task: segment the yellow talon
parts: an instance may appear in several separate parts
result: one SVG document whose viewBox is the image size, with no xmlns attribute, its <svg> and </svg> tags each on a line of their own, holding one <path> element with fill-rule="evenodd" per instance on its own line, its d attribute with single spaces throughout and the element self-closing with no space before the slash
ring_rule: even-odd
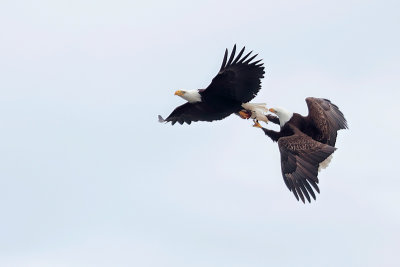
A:
<svg viewBox="0 0 400 267">
<path fill-rule="evenodd" d="M 244 110 L 240 110 L 242 111 L 239 111 L 239 116 L 243 119 L 249 119 L 251 117 L 251 113 L 250 115 L 247 111 Z"/>
<path fill-rule="evenodd" d="M 254 123 L 253 127 L 262 128 L 262 127 L 259 123 L 258 121 L 254 121 Z"/>
</svg>

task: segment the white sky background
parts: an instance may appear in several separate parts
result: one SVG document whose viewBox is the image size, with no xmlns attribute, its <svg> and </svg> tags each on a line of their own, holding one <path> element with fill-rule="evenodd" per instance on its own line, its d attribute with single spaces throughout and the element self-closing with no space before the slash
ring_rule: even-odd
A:
<svg viewBox="0 0 400 267">
<path fill-rule="evenodd" d="M 1 1 L 0 10 L 0 266 L 216 266 L 399 266 L 400 224 L 398 160 L 400 130 L 397 121 L 399 115 L 400 21 L 398 1 L 301 1 L 205 1 L 194 3 L 183 1 L 151 1 L 140 3 L 131 1 Z M 315 202 L 305 205 L 296 201 L 282 181 L 278 148 L 259 130 L 251 127 L 251 122 L 232 116 L 220 122 L 170 126 L 157 123 L 157 114 L 166 116 L 184 100 L 172 95 L 175 90 L 205 88 L 219 69 L 225 48 L 231 49 L 234 43 L 259 53 L 267 66 L 262 90 L 253 102 L 266 102 L 271 106 L 282 106 L 303 114 L 307 113 L 305 96 L 328 97 L 341 108 L 349 122 L 350 130 L 339 132 L 336 152 L 329 168 L 320 174 L 320 194 Z"/>
</svg>

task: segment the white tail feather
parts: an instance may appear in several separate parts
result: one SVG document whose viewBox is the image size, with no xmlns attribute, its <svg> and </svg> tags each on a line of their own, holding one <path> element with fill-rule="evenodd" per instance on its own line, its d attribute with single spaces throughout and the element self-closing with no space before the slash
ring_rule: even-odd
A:
<svg viewBox="0 0 400 267">
<path fill-rule="evenodd" d="M 319 165 L 318 172 L 319 172 L 323 169 L 327 168 L 331 161 L 333 157 L 333 154 L 332 154 L 322 162 Z"/>
<path fill-rule="evenodd" d="M 165 122 L 165 121 L 160 114 L 159 116 L 158 114 L 158 121 L 161 123 Z"/>
<path fill-rule="evenodd" d="M 242 103 L 242 107 L 245 109 L 250 110 L 254 111 L 252 110 L 260 109 L 260 111 L 262 110 L 264 112 L 268 112 L 268 108 L 266 107 L 266 103 L 244 103 L 243 105 Z"/>
<path fill-rule="evenodd" d="M 268 123 L 268 120 L 265 114 L 268 110 L 266 106 L 266 103 L 246 103 L 242 104 L 242 106 L 244 109 L 249 110 L 252 112 L 251 118 L 254 119 Z"/>
</svg>

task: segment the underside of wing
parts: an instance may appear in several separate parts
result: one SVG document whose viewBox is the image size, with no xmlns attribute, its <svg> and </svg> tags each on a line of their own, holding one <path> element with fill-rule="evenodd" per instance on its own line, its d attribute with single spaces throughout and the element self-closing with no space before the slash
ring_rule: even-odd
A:
<svg viewBox="0 0 400 267">
<path fill-rule="evenodd" d="M 335 104 L 331 103 L 331 101 L 326 99 L 309 97 L 306 100 L 308 106 L 309 112 L 308 118 L 310 119 L 315 127 L 318 131 L 317 135 L 313 137 L 314 139 L 332 146 L 336 144 L 337 131 L 341 129 L 346 129 L 348 128 L 346 119 L 345 119 L 343 114 Z"/>
<path fill-rule="evenodd" d="M 252 62 L 252 60 L 258 55 L 251 55 L 252 52 L 247 53 L 244 57 L 243 55 L 245 48 L 244 46 L 235 58 L 236 46 L 235 45 L 229 58 L 228 57 L 228 50 L 226 50 L 222 64 L 219 73 L 214 78 L 210 84 L 203 93 L 203 97 L 205 100 L 215 98 L 227 98 L 242 103 L 246 103 L 252 100 L 260 90 L 261 86 L 261 80 L 264 76 L 264 68 L 263 63 L 259 60 Z"/>
<path fill-rule="evenodd" d="M 216 120 L 220 120 L 228 116 L 234 112 L 230 110 L 226 110 L 222 111 L 214 108 L 203 102 L 189 103 L 189 102 L 177 107 L 165 120 L 159 116 L 161 122 L 171 122 L 173 126 L 177 122 L 181 124 L 185 123 L 190 124 L 197 121 L 208 121 L 210 122 Z"/>
<path fill-rule="evenodd" d="M 311 201 L 310 195 L 315 201 L 316 197 L 313 189 L 319 193 L 318 182 L 318 171 L 320 164 L 326 160 L 336 149 L 336 148 L 330 146 L 316 141 L 309 137 L 303 134 L 294 134 L 294 135 L 283 137 L 278 140 L 278 144 L 281 155 L 281 168 L 284 181 L 289 190 L 292 191 L 297 200 L 299 200 L 299 196 L 304 203 L 306 198 L 310 203 Z"/>
</svg>

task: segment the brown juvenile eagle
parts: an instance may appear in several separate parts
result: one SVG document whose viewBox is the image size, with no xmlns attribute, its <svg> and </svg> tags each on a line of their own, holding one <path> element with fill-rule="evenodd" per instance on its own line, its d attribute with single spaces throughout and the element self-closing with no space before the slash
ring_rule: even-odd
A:
<svg viewBox="0 0 400 267">
<path fill-rule="evenodd" d="M 251 52 L 242 57 L 245 47 L 243 47 L 235 59 L 236 45 L 235 45 L 228 60 L 228 50 L 226 49 L 221 67 L 217 75 L 213 78 L 211 83 L 206 89 L 186 90 L 179 90 L 174 93 L 189 102 L 177 107 L 165 120 L 159 115 L 158 117 L 160 122 L 171 122 L 173 126 L 177 122 L 181 124 L 185 122 L 189 124 L 193 121 L 209 121 L 220 120 L 234 113 L 246 119 L 251 118 L 267 121 L 263 113 L 267 111 L 265 104 L 253 104 L 248 102 L 254 98 L 261 88 L 261 80 L 264 76 L 264 67 L 260 60 L 251 62 L 257 55 L 250 56 Z"/>
</svg>

